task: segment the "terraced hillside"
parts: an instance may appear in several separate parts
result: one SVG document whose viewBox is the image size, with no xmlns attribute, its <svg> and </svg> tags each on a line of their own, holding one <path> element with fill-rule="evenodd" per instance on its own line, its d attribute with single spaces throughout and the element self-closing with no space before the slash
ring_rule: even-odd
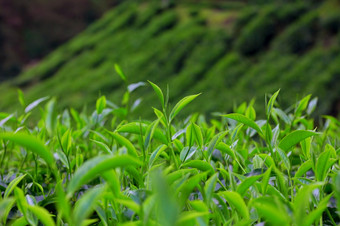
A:
<svg viewBox="0 0 340 226">
<path fill-rule="evenodd" d="M 230 110 L 234 104 L 256 97 L 255 107 L 261 111 L 263 107 L 263 93 L 271 93 L 281 88 L 281 102 L 285 108 L 302 96 L 311 93 L 319 98 L 319 113 L 339 114 L 340 97 L 339 92 L 340 80 L 340 1 L 303 1 L 287 3 L 237 3 L 230 1 L 212 4 L 179 3 L 163 9 L 158 1 L 140 4 L 127 1 L 112 10 L 82 33 L 55 51 L 34 67 L 26 71 L 15 79 L 0 84 L 0 110 L 11 110 L 16 106 L 12 104 L 17 97 L 17 88 L 22 89 L 28 102 L 43 96 L 57 96 L 60 107 L 70 106 L 81 109 L 86 104 L 92 105 L 102 93 L 114 103 L 121 99 L 125 89 L 125 84 L 115 72 L 114 63 L 118 63 L 128 78 L 129 83 L 150 80 L 165 88 L 168 83 L 170 87 L 170 98 L 176 100 L 185 95 L 202 92 L 201 97 L 186 110 L 204 112 L 221 111 L 225 112 Z M 136 90 L 132 99 L 142 97 L 144 102 L 152 104 L 156 100 L 150 87 L 141 87 Z M 135 111 L 144 116 L 152 115 L 152 109 L 140 108 Z"/>
</svg>

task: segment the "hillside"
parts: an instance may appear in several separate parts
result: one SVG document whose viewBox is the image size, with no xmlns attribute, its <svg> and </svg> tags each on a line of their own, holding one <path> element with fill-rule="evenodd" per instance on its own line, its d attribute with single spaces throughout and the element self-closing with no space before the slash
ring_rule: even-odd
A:
<svg viewBox="0 0 340 226">
<path fill-rule="evenodd" d="M 167 8 L 162 8 L 158 2 L 139 4 L 127 1 L 112 10 L 79 35 L 53 52 L 36 66 L 26 71 L 15 79 L 1 84 L 0 111 L 14 109 L 13 101 L 17 99 L 17 88 L 22 89 L 28 102 L 44 96 L 57 96 L 60 108 L 71 106 L 79 109 L 88 104 L 92 105 L 100 95 L 105 94 L 108 99 L 115 103 L 122 98 L 125 87 L 123 82 L 114 70 L 114 63 L 119 64 L 131 83 L 150 80 L 160 85 L 164 89 L 168 83 L 170 87 L 170 101 L 176 101 L 182 96 L 200 92 L 204 93 L 187 110 L 205 112 L 219 111 L 227 112 L 237 103 L 256 97 L 255 107 L 260 111 L 264 109 L 263 103 L 264 93 L 272 93 L 281 87 L 280 100 L 284 108 L 294 103 L 299 98 L 310 93 L 319 98 L 319 113 L 339 114 L 340 102 L 339 90 L 340 82 L 340 1 L 331 0 L 315 3 L 308 1 L 285 3 L 256 4 L 228 2 L 211 4 L 179 3 Z M 142 97 L 145 104 L 151 106 L 156 100 L 150 87 L 141 87 L 135 92 L 133 98 Z M 148 116 L 152 114 L 152 108 L 137 108 L 138 115 Z"/>
</svg>

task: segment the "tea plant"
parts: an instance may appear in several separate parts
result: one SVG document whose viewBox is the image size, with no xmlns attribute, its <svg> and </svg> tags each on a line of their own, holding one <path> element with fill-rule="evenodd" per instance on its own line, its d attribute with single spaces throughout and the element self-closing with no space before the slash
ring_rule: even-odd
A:
<svg viewBox="0 0 340 226">
<path fill-rule="evenodd" d="M 282 110 L 277 103 L 278 91 L 269 98 L 266 105 L 266 118 L 259 120 L 253 107 L 254 102 L 240 104 L 232 114 L 219 114 L 208 122 L 204 116 L 195 113 L 182 120 L 177 119 L 182 109 L 193 101 L 199 101 L 199 94 L 185 97 L 172 107 L 169 103 L 169 90 L 165 96 L 156 84 L 149 82 L 160 102 L 159 108 L 154 108 L 155 121 L 129 120 L 128 114 L 138 102 L 131 105 L 130 94 L 137 88 L 147 83 L 130 84 L 126 83 L 127 90 L 120 107 L 112 103 L 103 96 L 97 100 L 95 111 L 89 115 L 71 108 L 57 114 L 55 98 L 44 97 L 27 105 L 21 91 L 18 98 L 24 110 L 13 114 L 1 113 L 0 154 L 1 173 L 0 224 L 27 225 L 243 225 L 262 223 L 269 225 L 339 225 L 340 198 L 339 143 L 340 121 L 331 116 L 325 116 L 318 127 L 310 116 L 316 107 L 317 99 L 306 96 L 290 109 Z M 35 123 L 30 117 L 40 109 L 41 118 Z M 116 65 L 116 70 L 125 82 L 125 74 Z M 42 107 L 44 100 L 48 102 Z"/>
</svg>

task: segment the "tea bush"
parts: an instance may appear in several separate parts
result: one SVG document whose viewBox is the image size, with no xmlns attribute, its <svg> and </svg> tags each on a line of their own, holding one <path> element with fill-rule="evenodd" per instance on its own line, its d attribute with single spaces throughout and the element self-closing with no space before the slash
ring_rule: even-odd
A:
<svg viewBox="0 0 340 226">
<path fill-rule="evenodd" d="M 200 94 L 185 96 L 173 106 L 168 102 L 169 98 L 156 84 L 149 82 L 149 89 L 153 89 L 159 103 L 153 109 L 155 115 L 152 121 L 140 119 L 132 120 L 130 114 L 138 103 L 130 99 L 135 91 L 148 84 L 144 82 L 129 84 L 123 71 L 115 64 L 115 68 L 127 88 L 120 105 L 116 105 L 103 95 L 97 99 L 94 111 L 90 114 L 70 108 L 58 113 L 56 98 L 44 97 L 27 104 L 22 92 L 18 91 L 19 101 L 22 107 L 12 114 L 1 113 L 0 152 L 0 220 L 2 224 L 25 225 L 126 225 L 218 225 L 227 224 L 248 225 L 262 223 L 272 225 L 310 225 L 315 224 L 336 225 L 340 223 L 340 173 L 339 169 L 340 141 L 340 121 L 332 116 L 324 116 L 318 127 L 310 116 L 317 106 L 317 99 L 309 95 L 301 99 L 291 109 L 282 109 L 277 100 L 280 95 L 278 91 L 266 97 L 265 118 L 258 118 L 253 101 L 236 106 L 232 114 L 217 114 L 209 120 L 200 114 L 194 113 L 182 120 L 178 118 L 184 108 L 201 98 Z M 40 112 L 41 118 L 36 122 L 32 121 L 32 115 Z"/>
</svg>

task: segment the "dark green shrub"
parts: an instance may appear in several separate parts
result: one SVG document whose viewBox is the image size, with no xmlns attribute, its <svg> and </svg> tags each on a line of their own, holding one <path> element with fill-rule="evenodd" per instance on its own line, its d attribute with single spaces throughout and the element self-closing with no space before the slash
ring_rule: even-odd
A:
<svg viewBox="0 0 340 226">
<path fill-rule="evenodd" d="M 320 24 L 321 28 L 325 29 L 325 30 L 331 34 L 337 34 L 340 30 L 340 13 L 332 13 L 334 14 L 326 15 L 326 16 L 321 18 L 320 20 Z"/>
<path fill-rule="evenodd" d="M 148 37 L 156 36 L 165 31 L 174 27 L 178 21 L 178 17 L 176 12 L 174 11 L 166 11 L 158 16 L 152 20 L 146 29 L 147 29 L 146 33 L 149 33 Z"/>
<path fill-rule="evenodd" d="M 309 8 L 307 3 L 302 2 L 298 2 L 296 3 L 286 4 L 280 5 L 280 7 L 277 11 L 276 17 L 278 21 L 278 26 L 285 26 L 293 22 L 305 14 Z"/>
<path fill-rule="evenodd" d="M 240 34 L 235 43 L 235 49 L 245 55 L 251 55 L 256 53 L 267 46 L 270 42 L 274 35 L 276 27 L 273 18 L 276 11 L 276 6 L 270 6 L 265 9 L 260 11 L 256 18 L 246 25 L 242 30 Z"/>
<path fill-rule="evenodd" d="M 256 15 L 258 11 L 259 10 L 255 7 L 247 7 L 243 10 L 241 10 L 235 22 L 234 23 L 233 28 L 235 39 L 240 34 L 242 30 L 247 24 L 251 22 L 251 21 Z"/>
<path fill-rule="evenodd" d="M 273 44 L 274 49 L 281 52 L 292 53 L 301 53 L 307 50 L 315 43 L 317 34 L 316 35 L 317 30 L 318 16 L 317 12 L 312 12 L 305 15 L 300 19 L 285 29 L 275 40 Z"/>
<path fill-rule="evenodd" d="M 144 26 L 151 22 L 151 20 L 154 20 L 154 17 L 162 12 L 162 10 L 160 6 L 159 2 L 155 3 L 150 3 L 146 6 L 147 8 L 141 12 L 139 14 L 137 19 L 136 26 L 139 27 L 143 28 L 143 26 Z"/>
</svg>

